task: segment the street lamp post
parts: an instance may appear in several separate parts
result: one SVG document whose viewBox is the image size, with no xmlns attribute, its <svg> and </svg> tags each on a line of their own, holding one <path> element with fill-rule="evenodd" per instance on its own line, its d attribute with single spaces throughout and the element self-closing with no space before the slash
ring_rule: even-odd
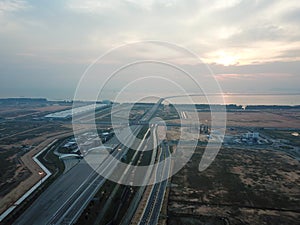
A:
<svg viewBox="0 0 300 225">
<path fill-rule="evenodd" d="M 38 173 L 40 176 L 40 181 L 42 185 L 42 179 L 44 172 L 43 171 L 39 171 Z"/>
</svg>

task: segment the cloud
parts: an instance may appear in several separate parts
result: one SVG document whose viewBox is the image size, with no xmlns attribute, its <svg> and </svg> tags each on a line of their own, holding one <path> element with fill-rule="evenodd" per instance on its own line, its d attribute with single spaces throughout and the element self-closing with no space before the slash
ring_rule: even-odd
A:
<svg viewBox="0 0 300 225">
<path fill-rule="evenodd" d="M 4 1 L 0 1 L 0 15 L 1 13 L 14 12 L 24 10 L 28 8 L 29 8 L 29 5 L 26 1 L 22 0 L 2 0 Z"/>
<path fill-rule="evenodd" d="M 282 18 L 291 8 L 297 5 L 297 1 L 292 0 L 288 2 L 279 0 L 275 1 L 263 0 L 214 0 L 209 3 L 203 0 L 194 0 L 190 1 L 176 0 L 165 1 L 159 0 L 128 0 L 124 1 L 116 0 L 109 1 L 97 0 L 82 1 L 78 0 L 67 0 L 64 6 L 66 11 L 70 13 L 70 17 L 76 17 L 81 13 L 81 21 L 76 20 L 78 29 L 82 29 L 80 33 L 75 31 L 74 35 L 78 35 L 82 40 L 82 48 L 97 49 L 102 49 L 114 47 L 118 45 L 139 40 L 152 39 L 174 42 L 195 50 L 207 63 L 222 61 L 216 55 L 220 52 L 226 52 L 238 61 L 238 64 L 250 64 L 254 62 L 265 62 L 282 60 L 278 57 L 288 51 L 290 45 L 297 46 L 300 32 Z"/>
<path fill-rule="evenodd" d="M 235 93 L 270 93 L 268 94 L 275 93 L 281 94 L 296 93 L 300 93 L 299 86 L 296 84 L 300 82 L 300 77 L 291 74 L 285 73 L 263 73 L 243 74 L 237 73 L 235 74 L 219 74 L 215 75 L 216 80 L 219 82 L 224 92 Z"/>
<path fill-rule="evenodd" d="M 106 10 L 110 10 L 114 8 L 115 7 L 113 7 L 116 2 L 117 1 L 106 1 L 88 0 L 84 1 L 76 0 L 69 0 L 67 1 L 66 2 L 66 8 L 75 12 L 80 13 L 99 13 Z"/>
<path fill-rule="evenodd" d="M 57 76 L 59 68 L 65 74 L 74 72 L 70 68 L 89 64 L 100 55 L 112 48 L 120 45 L 140 40 L 161 40 L 177 44 L 191 50 L 211 66 L 215 74 L 224 74 L 219 76 L 228 90 L 235 87 L 239 83 L 250 79 L 267 82 L 265 75 L 278 79 L 277 90 L 281 80 L 286 89 L 295 85 L 299 81 L 300 61 L 300 17 L 298 0 L 285 1 L 281 0 L 188 0 L 113 0 L 109 1 L 99 0 L 68 0 L 64 1 L 2 0 L 0 4 L 0 55 L 1 59 L 0 68 L 6 68 L 7 74 L 14 74 L 21 77 L 22 70 L 26 70 L 26 79 L 32 77 L 36 73 L 44 72 L 34 69 L 41 64 L 49 76 Z M 178 63 L 189 64 L 183 58 L 176 58 Z M 245 81 L 243 88 L 248 89 Z M 163 53 L 157 57 L 165 57 Z M 140 54 L 146 55 L 147 51 Z M 115 60 L 108 62 L 113 64 Z M 291 77 L 283 74 L 291 74 Z"/>
<path fill-rule="evenodd" d="M 230 74 L 216 74 L 215 77 L 218 80 L 227 80 L 234 79 L 245 80 L 249 80 L 268 79 L 277 79 L 281 80 L 283 78 L 287 79 L 294 78 L 295 76 L 291 74 L 285 73 L 265 73 L 247 74 L 232 74 L 228 73 Z"/>
</svg>

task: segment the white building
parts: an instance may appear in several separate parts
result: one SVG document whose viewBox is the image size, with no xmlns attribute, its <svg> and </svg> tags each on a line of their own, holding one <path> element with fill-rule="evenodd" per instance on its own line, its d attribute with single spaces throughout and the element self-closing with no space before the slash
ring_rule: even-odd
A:
<svg viewBox="0 0 300 225">
<path fill-rule="evenodd" d="M 243 136 L 243 137 L 248 139 L 253 138 L 259 138 L 259 133 L 257 132 L 247 132 L 249 133 L 245 133 Z"/>
</svg>

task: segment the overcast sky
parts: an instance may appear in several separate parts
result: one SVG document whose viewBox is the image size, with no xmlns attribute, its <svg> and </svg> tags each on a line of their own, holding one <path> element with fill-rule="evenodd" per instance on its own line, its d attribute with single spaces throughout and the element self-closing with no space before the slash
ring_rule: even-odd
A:
<svg viewBox="0 0 300 225">
<path fill-rule="evenodd" d="M 53 0 L 49 1 L 41 0 L 37 1 L 29 0 L 0 0 L 0 97 L 47 97 L 53 99 L 72 99 L 77 83 L 88 65 L 100 55 L 112 48 L 124 44 L 142 40 L 158 40 L 173 43 L 193 51 L 212 69 L 224 92 L 229 93 L 300 93 L 300 5 L 298 0 L 186 0 L 112 0 L 108 1 L 96 0 L 67 0 L 63 1 Z"/>
</svg>

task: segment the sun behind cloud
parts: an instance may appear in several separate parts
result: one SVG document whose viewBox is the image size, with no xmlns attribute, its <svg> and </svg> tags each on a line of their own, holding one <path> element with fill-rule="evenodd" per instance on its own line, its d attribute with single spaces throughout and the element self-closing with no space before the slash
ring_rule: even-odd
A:
<svg viewBox="0 0 300 225">
<path fill-rule="evenodd" d="M 219 64 L 226 66 L 235 65 L 239 64 L 238 59 L 239 59 L 237 55 L 228 53 L 223 51 L 219 52 L 216 59 L 215 60 L 216 63 Z"/>
</svg>

